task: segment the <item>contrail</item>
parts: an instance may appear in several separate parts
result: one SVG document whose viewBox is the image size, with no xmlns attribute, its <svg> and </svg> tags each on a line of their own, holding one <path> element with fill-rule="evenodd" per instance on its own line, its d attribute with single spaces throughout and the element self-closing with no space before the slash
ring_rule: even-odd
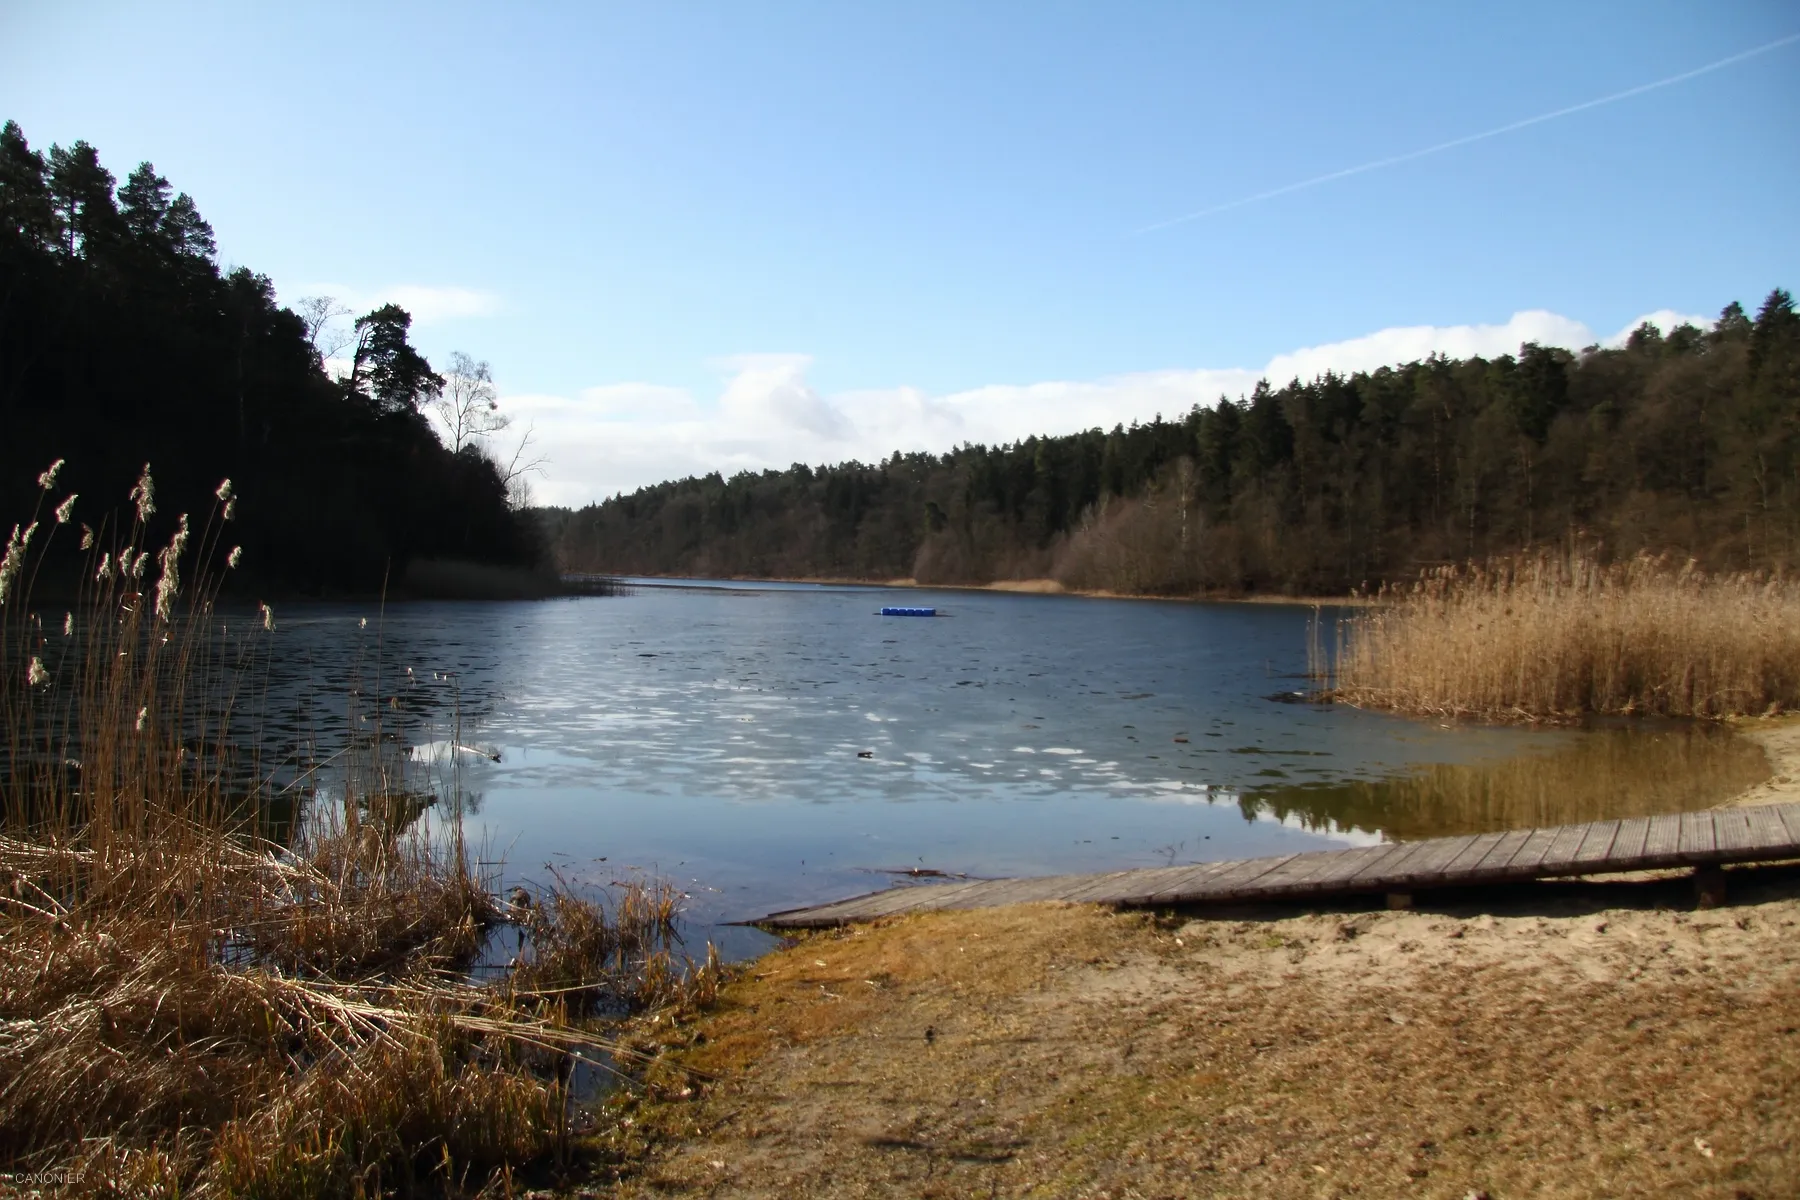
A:
<svg viewBox="0 0 1800 1200">
<path fill-rule="evenodd" d="M 1681 73 L 1587 101 L 1410 152 L 1383 158 L 1283 186 L 1149 225 L 1137 230 L 1137 234 L 1149 233 L 1352 176 L 1414 160 L 1591 109 L 1611 104 L 1704 75 L 1800 41 L 1800 32 Z"/>
</svg>

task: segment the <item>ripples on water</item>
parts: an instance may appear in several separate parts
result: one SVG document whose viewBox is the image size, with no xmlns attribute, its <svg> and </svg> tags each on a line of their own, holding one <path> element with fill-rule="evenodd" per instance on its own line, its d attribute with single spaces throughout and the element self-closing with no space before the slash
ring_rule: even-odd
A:
<svg viewBox="0 0 1800 1200">
<path fill-rule="evenodd" d="M 748 588 L 639 586 L 628 596 L 545 602 L 303 606 L 283 613 L 273 649 L 264 737 L 300 762 L 378 717 L 404 740 L 445 742 L 458 718 L 466 741 L 500 753 L 500 762 L 459 755 L 473 804 L 470 826 L 514 877 L 534 879 L 545 862 L 596 884 L 631 866 L 671 876 L 694 893 L 690 913 L 699 927 L 879 887 L 907 867 L 990 876 L 1120 868 L 1322 848 L 1354 842 L 1603 815 L 1621 788 L 1620 812 L 1710 803 L 1766 767 L 1755 748 L 1663 729 L 1662 771 L 1628 772 L 1641 736 L 1441 726 L 1269 699 L 1304 687 L 1307 608 L 798 586 Z M 940 618 L 879 618 L 880 605 L 936 604 Z M 708 929 L 740 953 L 760 947 L 761 934 Z M 1692 786 L 1648 792 L 1643 783 L 1684 770 Z M 1554 771 L 1604 783 L 1570 793 Z M 1539 762 L 1528 777 L 1504 763 Z"/>
</svg>

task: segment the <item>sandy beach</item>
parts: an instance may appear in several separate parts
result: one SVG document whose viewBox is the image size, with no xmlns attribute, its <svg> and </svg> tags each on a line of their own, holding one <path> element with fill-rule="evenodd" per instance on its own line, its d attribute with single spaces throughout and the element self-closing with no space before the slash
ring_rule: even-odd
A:
<svg viewBox="0 0 1800 1200">
<path fill-rule="evenodd" d="M 1744 720 L 1733 723 L 1739 734 L 1759 744 L 1767 755 L 1772 773 L 1768 780 L 1752 787 L 1720 807 L 1800 801 L 1800 718 L 1780 717 Z"/>
<path fill-rule="evenodd" d="M 1795 1195 L 1800 1169 L 1800 870 L 1732 870 L 1729 906 L 1694 912 L 1691 880 L 1539 886 L 1410 911 L 1255 912 L 1161 919 L 1064 904 L 933 914 L 809 937 L 756 963 L 704 1020 L 650 1038 L 665 1051 L 660 1098 L 628 1101 L 655 1148 L 626 1194 L 764 1196 L 1627 1196 L 1774 1197 Z"/>
</svg>

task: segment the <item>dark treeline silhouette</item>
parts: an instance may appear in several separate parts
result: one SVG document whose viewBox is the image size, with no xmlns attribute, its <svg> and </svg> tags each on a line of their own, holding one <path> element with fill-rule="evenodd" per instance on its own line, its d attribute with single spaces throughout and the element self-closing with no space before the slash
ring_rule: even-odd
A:
<svg viewBox="0 0 1800 1200">
<path fill-rule="evenodd" d="M 1570 352 L 1527 343 L 1517 356 L 1426 361 L 1270 388 L 1166 421 L 933 454 L 896 455 L 885 462 L 694 478 L 657 485 L 577 511 L 543 514 L 565 567 L 624 573 L 889 579 L 962 584 L 1049 577 L 1069 587 L 1153 594 L 1256 591 L 1329 594 L 1411 576 L 1423 566 L 1509 552 L 1581 535 L 1614 556 L 1645 550 L 1691 556 L 1710 568 L 1789 568 L 1800 562 L 1800 323 L 1786 291 L 1773 291 L 1753 320 L 1734 302 L 1711 329 L 1638 327 L 1622 348 Z"/>
<path fill-rule="evenodd" d="M 346 379 L 331 379 L 301 317 L 278 304 L 269 278 L 242 267 L 220 272 L 212 231 L 194 204 L 145 162 L 120 186 L 87 142 L 35 152 L 15 122 L 0 132 L 0 501 L 9 515 L 30 512 L 38 473 L 54 458 L 69 460 L 60 483 L 82 494 L 75 519 L 97 525 L 102 515 L 123 508 L 127 491 L 146 461 L 155 471 L 159 521 L 208 510 L 220 478 L 231 477 L 242 501 L 226 543 L 243 543 L 243 584 L 274 591 L 373 591 L 420 559 L 529 565 L 543 553 L 538 526 L 512 510 L 500 472 L 474 446 L 454 454 L 439 443 L 421 409 L 444 383 L 408 342 L 409 314 L 387 304 L 356 321 L 352 369 Z"/>
</svg>

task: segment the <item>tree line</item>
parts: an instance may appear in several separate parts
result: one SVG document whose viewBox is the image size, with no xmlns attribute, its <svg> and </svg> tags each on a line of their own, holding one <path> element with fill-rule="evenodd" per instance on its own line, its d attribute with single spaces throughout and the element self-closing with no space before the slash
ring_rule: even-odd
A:
<svg viewBox="0 0 1800 1200">
<path fill-rule="evenodd" d="M 1515 355 L 1454 359 L 1438 356 L 1396 367 L 1269 386 L 1167 419 L 996 446 L 966 445 L 942 455 L 897 453 L 885 462 L 696 477 L 655 485 L 578 510 L 543 513 L 561 562 L 572 570 L 673 575 L 895 579 L 955 585 L 1044 577 L 1074 588 L 1171 595 L 1218 592 L 1335 593 L 1411 577 L 1422 568 L 1582 538 L 1614 556 L 1646 551 L 1691 557 L 1707 568 L 1787 570 L 1800 563 L 1800 319 L 1786 290 L 1773 290 L 1753 318 L 1732 302 L 1711 328 L 1639 326 L 1621 347 L 1574 352 L 1528 343 Z"/>
<path fill-rule="evenodd" d="M 232 478 L 241 501 L 229 541 L 243 546 L 240 586 L 287 592 L 372 592 L 422 560 L 449 559 L 530 566 L 546 554 L 539 525 L 520 510 L 521 463 L 515 458 L 511 477 L 481 438 L 498 424 L 487 366 L 461 357 L 442 375 L 409 343 L 411 316 L 391 303 L 356 318 L 326 298 L 293 309 L 280 305 L 269 278 L 244 267 L 221 271 L 212 230 L 193 201 L 145 162 L 120 184 L 85 140 L 39 152 L 10 120 L 0 131 L 0 416 L 9 435 L 0 443 L 0 512 L 30 513 L 38 474 L 52 459 L 67 459 L 63 482 L 82 496 L 76 516 L 95 525 L 124 498 L 146 461 L 152 465 L 163 520 L 184 511 L 205 512 L 222 478 Z M 447 446 L 430 421 L 462 406 L 464 435 Z M 347 350 L 347 369 L 331 372 L 326 359 Z M 321 341 L 341 326 L 345 337 L 321 349 Z"/>
</svg>

